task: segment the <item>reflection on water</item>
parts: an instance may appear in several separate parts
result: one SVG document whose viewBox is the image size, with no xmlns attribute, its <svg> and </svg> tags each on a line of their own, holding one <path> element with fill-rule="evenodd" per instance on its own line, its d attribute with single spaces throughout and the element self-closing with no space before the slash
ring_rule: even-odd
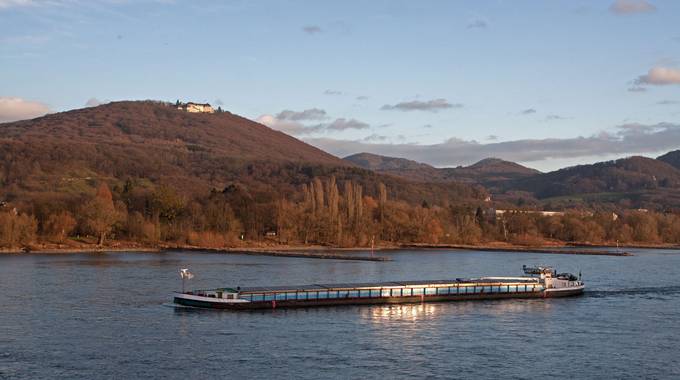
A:
<svg viewBox="0 0 680 380">
<path fill-rule="evenodd" d="M 454 316 L 458 318 L 466 318 L 483 314 L 498 318 L 511 320 L 524 314 L 552 313 L 556 302 L 565 301 L 552 299 L 510 299 L 506 300 L 476 300 L 441 302 L 431 302 L 407 304 L 401 304 L 379 305 L 362 308 L 360 314 L 362 318 L 374 324 L 401 322 L 421 322 L 427 320 L 435 321 L 445 313 L 449 316 Z"/>
<path fill-rule="evenodd" d="M 400 304 L 377 306 L 372 306 L 361 309 L 361 317 L 375 324 L 386 323 L 397 321 L 403 321 L 416 322 L 420 320 L 436 317 L 439 309 L 439 304 L 435 303 L 422 303 L 418 304 Z"/>
</svg>

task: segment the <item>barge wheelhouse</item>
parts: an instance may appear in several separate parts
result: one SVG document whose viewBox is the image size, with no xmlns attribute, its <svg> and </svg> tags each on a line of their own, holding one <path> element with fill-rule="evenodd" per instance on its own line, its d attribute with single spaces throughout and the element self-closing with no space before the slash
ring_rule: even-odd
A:
<svg viewBox="0 0 680 380">
<path fill-rule="evenodd" d="M 525 273 L 531 275 L 524 277 L 486 277 L 466 279 L 458 278 L 454 280 L 405 281 L 373 283 L 322 284 L 295 286 L 286 286 L 221 288 L 178 292 L 174 294 L 174 302 L 179 305 L 206 308 L 231 309 L 267 309 L 285 307 L 302 307 L 359 304 L 387 304 L 489 299 L 563 297 L 581 294 L 585 288 L 583 282 L 574 275 L 566 273 L 559 274 L 551 267 L 524 267 Z"/>
</svg>

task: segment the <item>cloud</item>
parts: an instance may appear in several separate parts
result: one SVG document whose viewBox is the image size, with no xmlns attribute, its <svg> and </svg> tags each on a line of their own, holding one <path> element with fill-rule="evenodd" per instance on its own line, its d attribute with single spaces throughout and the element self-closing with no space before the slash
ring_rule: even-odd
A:
<svg viewBox="0 0 680 380">
<path fill-rule="evenodd" d="M 333 95 L 331 96 L 338 95 L 342 95 L 343 93 L 343 92 L 336 90 L 334 90 L 328 89 L 324 91 L 324 95 Z"/>
<path fill-rule="evenodd" d="M 33 5 L 37 2 L 36 1 L 30 0 L 0 0 L 0 9 L 15 7 L 22 6 L 26 6 Z"/>
<path fill-rule="evenodd" d="M 51 40 L 52 36 L 45 34 L 29 34 L 25 35 L 17 35 L 2 37 L 0 37 L 0 43 L 6 44 L 23 45 L 38 45 L 43 44 Z"/>
<path fill-rule="evenodd" d="M 496 135 L 488 135 L 486 139 L 490 141 L 494 141 L 498 140 L 498 136 Z"/>
<path fill-rule="evenodd" d="M 95 107 L 100 105 L 104 103 L 96 98 L 91 98 L 85 103 L 85 107 Z"/>
<path fill-rule="evenodd" d="M 642 85 L 665 85 L 680 84 L 680 69 L 661 67 L 655 67 L 650 69 L 647 74 L 641 75 L 634 80 L 634 84 L 639 86 Z"/>
<path fill-rule="evenodd" d="M 534 114 L 537 112 L 534 108 L 528 108 L 530 109 L 526 109 L 522 111 L 521 110 L 521 114 L 525 115 Z"/>
<path fill-rule="evenodd" d="M 406 158 L 438 166 L 451 166 L 471 164 L 487 157 L 496 157 L 519 162 L 534 162 L 555 159 L 570 159 L 582 157 L 604 156 L 614 154 L 631 154 L 652 153 L 680 148 L 680 124 L 664 123 L 647 125 L 632 123 L 616 127 L 612 132 L 606 132 L 588 137 L 580 137 L 561 139 L 529 139 L 510 141 L 482 143 L 454 138 L 449 139 L 439 144 L 426 145 L 407 143 L 400 144 L 378 143 L 370 143 L 360 140 L 339 140 L 327 138 L 309 138 L 305 141 L 340 157 L 362 152 L 369 152 L 382 155 Z"/>
<path fill-rule="evenodd" d="M 624 124 L 618 127 L 618 134 L 625 136 L 636 136 L 643 135 L 651 133 L 660 127 L 657 125 L 649 125 L 637 123 L 627 123 L 629 124 Z"/>
<path fill-rule="evenodd" d="M 291 135 L 299 136 L 323 133 L 328 133 L 339 132 L 352 129 L 358 130 L 370 128 L 370 125 L 355 119 L 338 118 L 328 123 L 308 124 L 304 122 L 326 119 L 326 111 L 315 108 L 306 110 L 297 112 L 289 110 L 282 111 L 275 115 L 263 115 L 256 119 L 256 121 L 269 127 Z"/>
<path fill-rule="evenodd" d="M 0 10 L 12 8 L 17 7 L 40 6 L 59 6 L 78 5 L 82 5 L 86 3 L 95 3 L 95 1 L 69 0 L 0 0 Z M 111 3 L 118 2 L 123 2 L 123 0 L 114 0 L 102 1 L 98 1 L 103 3 L 107 2 Z M 157 0 L 157 2 L 161 2 L 161 0 Z"/>
<path fill-rule="evenodd" d="M 645 92 L 648 90 L 644 87 L 638 86 L 631 86 L 633 87 L 629 87 L 627 91 L 632 92 Z"/>
<path fill-rule="evenodd" d="M 362 141 L 371 142 L 384 142 L 388 140 L 390 138 L 387 136 L 375 134 L 370 134 L 372 135 L 367 136 L 362 139 Z"/>
<path fill-rule="evenodd" d="M 370 98 L 367 96 L 358 96 L 357 95 L 356 100 L 362 101 L 367 100 Z"/>
<path fill-rule="evenodd" d="M 462 108 L 463 104 L 458 103 L 454 104 L 449 103 L 446 99 L 440 98 L 422 102 L 424 101 L 414 101 L 404 102 L 398 103 L 394 105 L 384 105 L 380 108 L 383 110 L 415 111 L 423 111 L 436 112 L 440 110 L 446 109 L 457 108 Z"/>
<path fill-rule="evenodd" d="M 310 128 L 299 122 L 276 118 L 278 117 L 271 115 L 266 114 L 261 116 L 256 119 L 257 122 L 265 125 L 271 128 L 285 133 L 291 135 L 301 135 L 308 134 L 312 132 Z"/>
<path fill-rule="evenodd" d="M 45 115 L 51 111 L 48 106 L 39 102 L 25 100 L 17 97 L 0 97 L 0 123 L 29 119 Z"/>
<path fill-rule="evenodd" d="M 566 120 L 570 118 L 559 115 L 555 114 L 554 114 L 550 114 L 546 116 L 546 120 Z"/>
<path fill-rule="evenodd" d="M 675 105 L 680 104 L 680 101 L 672 100 L 661 100 L 663 101 L 659 101 L 655 104 L 660 105 Z"/>
<path fill-rule="evenodd" d="M 298 111 L 284 110 L 276 114 L 276 118 L 280 120 L 290 120 L 294 121 L 311 120 L 322 120 L 326 118 L 326 111 L 319 108 L 311 108 L 303 111 Z"/>
<path fill-rule="evenodd" d="M 322 32 L 322 28 L 316 25 L 307 25 L 309 26 L 305 26 L 301 29 L 306 33 L 312 35 L 317 34 Z"/>
<path fill-rule="evenodd" d="M 280 120 L 298 121 L 309 120 L 321 120 L 327 117 L 326 110 L 316 108 L 312 108 L 297 112 L 290 110 L 284 110 L 277 114 L 276 118 Z"/>
<path fill-rule="evenodd" d="M 616 14 L 623 15 L 639 13 L 652 12 L 656 10 L 655 6 L 644 0 L 617 0 L 609 6 L 609 10 Z"/>
<path fill-rule="evenodd" d="M 324 129 L 330 130 L 341 131 L 349 129 L 367 129 L 370 127 L 369 124 L 353 119 L 339 118 L 329 124 L 325 125 Z"/>
<path fill-rule="evenodd" d="M 469 29 L 482 29 L 487 28 L 488 24 L 485 20 L 480 19 L 476 19 L 469 22 L 466 28 Z"/>
</svg>

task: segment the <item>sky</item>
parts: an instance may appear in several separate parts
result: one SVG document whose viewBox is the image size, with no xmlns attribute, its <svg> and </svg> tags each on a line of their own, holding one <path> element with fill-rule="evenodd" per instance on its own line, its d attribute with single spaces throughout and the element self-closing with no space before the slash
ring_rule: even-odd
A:
<svg viewBox="0 0 680 380">
<path fill-rule="evenodd" d="M 206 102 L 280 130 L 338 156 L 367 152 L 411 159 L 441 167 L 468 165 L 486 157 L 499 157 L 544 171 L 638 154 L 653 157 L 680 146 L 680 1 L 643 0 L 569 1 L 367 1 L 49 0 L 0 0 L 0 123 L 119 100 L 150 99 Z"/>
</svg>

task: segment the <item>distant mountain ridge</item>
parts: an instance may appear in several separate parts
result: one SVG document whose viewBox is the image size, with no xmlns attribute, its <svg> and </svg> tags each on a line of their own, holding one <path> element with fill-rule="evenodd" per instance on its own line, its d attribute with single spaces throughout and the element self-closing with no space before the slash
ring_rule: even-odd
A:
<svg viewBox="0 0 680 380">
<path fill-rule="evenodd" d="M 680 188 L 680 171 L 668 163 L 647 157 L 635 156 L 627 158 L 587 165 L 580 165 L 509 182 L 504 185 L 506 189 L 529 191 L 539 198 L 543 198 L 576 194 L 597 193 L 619 193 L 663 189 L 675 189 Z"/>
<path fill-rule="evenodd" d="M 445 168 L 436 168 L 430 165 L 406 159 L 384 156 L 368 153 L 360 153 L 343 158 L 348 161 L 363 168 L 416 181 L 426 182 L 430 181 L 447 182 L 451 181 L 458 182 L 484 184 L 488 185 L 496 182 L 532 176 L 541 173 L 537 170 L 528 168 L 516 163 L 496 158 L 487 158 L 467 167 Z"/>
<path fill-rule="evenodd" d="M 540 172 L 538 170 L 526 167 L 517 163 L 496 158 L 486 158 L 466 168 L 483 172 L 491 172 L 500 173 L 505 172 L 512 173 L 535 174 Z"/>
<path fill-rule="evenodd" d="M 450 180 L 456 180 L 464 182 L 478 182 L 489 186 L 493 186 L 500 182 L 529 177 L 540 174 L 540 171 L 512 162 L 496 158 L 487 158 L 467 167 L 447 168 L 440 169 L 446 173 L 446 178 Z"/>
<path fill-rule="evenodd" d="M 433 166 L 402 158 L 391 157 L 368 153 L 358 153 L 344 158 L 344 160 L 361 167 L 378 173 L 392 175 L 410 180 L 423 182 L 440 181 L 443 179 L 439 170 Z"/>
<path fill-rule="evenodd" d="M 402 158 L 383 156 L 364 152 L 352 155 L 344 158 L 346 160 L 356 164 L 366 169 L 373 170 L 379 170 L 383 171 L 390 170 L 405 170 L 434 169 L 434 167 L 427 164 L 421 163 L 415 161 Z"/>
<path fill-rule="evenodd" d="M 657 157 L 657 160 L 665 162 L 671 165 L 677 169 L 680 169 L 680 150 L 676 150 L 667 153 L 661 156 Z"/>
<path fill-rule="evenodd" d="M 680 150 L 667 153 L 657 159 L 637 156 L 592 164 L 574 166 L 545 173 L 511 162 L 495 158 L 487 158 L 467 167 L 439 168 L 409 160 L 364 153 L 349 156 L 344 159 L 361 167 L 414 181 L 434 181 L 448 183 L 463 183 L 483 185 L 495 195 L 495 199 L 512 202 L 527 196 L 536 198 L 537 203 L 542 199 L 569 196 L 581 197 L 587 194 L 590 204 L 627 202 L 638 207 L 680 207 Z"/>
</svg>

